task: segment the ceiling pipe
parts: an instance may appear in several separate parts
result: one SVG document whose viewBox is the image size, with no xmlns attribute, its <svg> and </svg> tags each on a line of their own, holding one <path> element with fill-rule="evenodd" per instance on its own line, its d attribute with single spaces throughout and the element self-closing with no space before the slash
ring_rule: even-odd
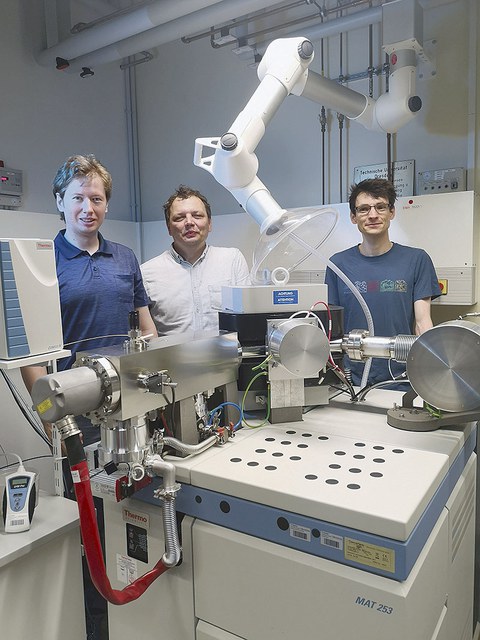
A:
<svg viewBox="0 0 480 640">
<path fill-rule="evenodd" d="M 187 14 L 197 11 L 220 2 L 221 0 L 173 0 L 157 0 L 157 2 L 117 16 L 84 30 L 53 46 L 38 53 L 36 57 L 37 62 L 43 66 L 55 66 L 56 58 L 60 57 L 68 60 L 82 56 L 153 28 L 161 24 L 169 22 Z"/>
<path fill-rule="evenodd" d="M 283 33 L 282 37 L 290 37 L 301 36 L 315 42 L 321 39 L 336 36 L 343 32 L 350 31 L 382 22 L 382 6 L 375 7 L 345 15 L 340 18 L 336 18 L 325 20 L 316 25 L 309 27 L 287 29 Z M 255 46 L 258 52 L 263 54 L 271 40 L 267 40 L 262 43 L 257 42 Z"/>
<path fill-rule="evenodd" d="M 57 57 L 63 58 L 68 61 L 67 71 L 72 72 L 78 71 L 85 67 L 94 67 L 116 61 L 146 50 L 180 39 L 184 34 L 207 29 L 212 25 L 228 21 L 240 16 L 272 6 L 272 0 L 220 0 L 207 7 L 193 12 L 124 39 L 104 47 L 104 42 L 94 44 L 95 48 L 90 52 L 78 57 L 73 56 L 67 46 L 68 42 L 72 42 L 72 52 L 74 45 L 72 41 L 86 32 L 80 34 L 62 43 L 65 47 L 61 56 L 57 52 L 57 46 L 47 50 L 51 57 L 51 65 L 55 66 Z M 183 1 L 173 0 L 175 4 L 183 6 Z M 96 33 L 98 28 L 92 27 L 88 32 Z M 194 1 L 198 8 L 198 3 Z"/>
<path fill-rule="evenodd" d="M 345 32 L 382 22 L 382 6 L 378 6 L 344 15 L 340 18 L 331 19 L 315 26 L 302 30 L 302 34 L 309 39 L 317 40 L 322 37 L 325 38 L 338 35 L 343 31 Z"/>
</svg>

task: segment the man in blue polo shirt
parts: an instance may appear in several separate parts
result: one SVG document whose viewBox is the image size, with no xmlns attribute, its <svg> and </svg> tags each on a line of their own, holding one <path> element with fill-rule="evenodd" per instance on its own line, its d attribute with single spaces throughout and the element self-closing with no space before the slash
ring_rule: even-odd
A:
<svg viewBox="0 0 480 640">
<path fill-rule="evenodd" d="M 59 370 L 69 369 L 74 362 L 78 351 L 87 351 L 124 342 L 129 328 L 129 311 L 138 310 L 142 335 L 158 335 L 148 309 L 148 297 L 145 291 L 138 262 L 132 250 L 125 246 L 105 239 L 99 231 L 107 212 L 112 190 L 112 178 L 103 165 L 93 156 L 74 155 L 68 158 L 58 170 L 53 183 L 53 192 L 61 218 L 65 223 L 65 229 L 59 232 L 54 240 L 57 276 L 59 284 L 64 343 L 72 353 L 70 357 L 59 360 L 57 364 Z M 104 640 L 108 639 L 106 602 L 97 592 L 89 578 L 88 569 L 84 566 L 85 605 L 88 640 Z M 77 416 L 77 423 L 82 432 L 84 446 L 99 440 L 99 429 L 83 416 Z M 46 368 L 40 365 L 22 368 L 22 376 L 29 392 L 38 377 L 46 374 Z M 95 499 L 99 531 L 103 538 L 102 501 Z M 69 474 L 65 474 L 67 496 L 74 497 Z M 51 425 L 44 424 L 45 430 L 50 437 Z"/>
<path fill-rule="evenodd" d="M 64 344 L 72 353 L 70 357 L 58 360 L 58 370 L 69 369 L 75 361 L 77 352 L 90 350 L 121 343 L 125 340 L 129 327 L 128 318 L 130 311 L 138 310 L 142 335 L 158 335 L 148 309 L 149 300 L 143 285 L 139 264 L 132 250 L 125 246 L 105 239 L 99 231 L 107 212 L 112 190 L 112 178 L 104 166 L 92 155 L 84 156 L 76 155 L 68 158 L 58 170 L 53 183 L 53 192 L 61 218 L 65 223 L 65 229 L 59 232 L 55 239 L 56 268 L 59 285 Z M 45 367 L 34 366 L 21 369 L 26 388 L 30 391 L 36 379 L 46 373 Z M 84 446 L 99 439 L 99 429 L 82 420 L 78 423 L 82 430 Z"/>
</svg>

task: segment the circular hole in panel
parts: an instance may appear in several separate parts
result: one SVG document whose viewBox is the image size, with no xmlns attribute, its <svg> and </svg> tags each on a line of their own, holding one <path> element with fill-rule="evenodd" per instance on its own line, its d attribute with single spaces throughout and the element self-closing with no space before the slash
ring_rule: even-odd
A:
<svg viewBox="0 0 480 640">
<path fill-rule="evenodd" d="M 360 489 L 360 485 L 356 484 L 349 484 L 348 483 L 347 488 L 354 490 Z"/>
<path fill-rule="evenodd" d="M 299 456 L 291 456 L 289 459 L 293 461 L 297 461 L 301 460 L 301 457 Z"/>
<path fill-rule="evenodd" d="M 376 450 L 384 450 L 385 448 L 385 447 L 380 445 L 377 445 L 373 446 L 373 449 Z"/>
<path fill-rule="evenodd" d="M 252 466 L 250 467 L 258 466 L 259 464 L 259 463 L 255 461 L 251 461 L 247 463 L 247 466 Z"/>
<path fill-rule="evenodd" d="M 277 525 L 280 529 L 284 531 L 288 530 L 289 526 L 289 522 L 283 517 L 279 517 L 277 520 Z"/>
<path fill-rule="evenodd" d="M 335 455 L 340 456 L 346 455 L 346 452 L 344 451 L 338 450 L 334 452 Z"/>
<path fill-rule="evenodd" d="M 357 468 L 351 468 L 350 467 L 349 472 L 354 473 L 361 473 L 361 469 Z"/>
<path fill-rule="evenodd" d="M 243 460 L 240 458 L 231 458 L 230 461 L 236 463 L 240 462 Z"/>
<path fill-rule="evenodd" d="M 291 443 L 291 441 L 285 440 L 286 441 L 281 441 L 281 444 L 284 445 L 290 445 Z"/>
<path fill-rule="evenodd" d="M 302 449 L 308 448 L 308 445 L 307 444 L 303 444 L 301 443 L 296 446 L 299 448 L 304 448 Z"/>
<path fill-rule="evenodd" d="M 330 478 L 325 481 L 328 484 L 333 485 L 338 484 L 339 481 L 335 479 Z"/>
<path fill-rule="evenodd" d="M 329 437 L 325 436 L 320 436 L 319 435 L 318 440 L 324 441 L 329 439 Z"/>
<path fill-rule="evenodd" d="M 292 435 L 296 433 L 296 431 L 292 430 L 287 430 L 286 433 L 288 435 Z"/>
<path fill-rule="evenodd" d="M 369 476 L 377 478 L 379 477 L 383 477 L 383 474 L 379 472 L 373 472 L 369 474 L 371 475 Z"/>
<path fill-rule="evenodd" d="M 280 452 L 274 452 L 272 455 L 272 456 L 277 457 L 282 457 L 284 454 Z"/>
<path fill-rule="evenodd" d="M 307 438 L 312 437 L 312 434 L 310 433 L 304 433 L 303 432 L 302 437 Z"/>
<path fill-rule="evenodd" d="M 355 445 L 357 447 L 362 447 L 366 446 L 365 443 L 361 442 L 356 442 Z"/>
<path fill-rule="evenodd" d="M 392 452 L 397 454 L 401 454 L 404 453 L 404 450 L 400 449 L 393 449 Z"/>
<path fill-rule="evenodd" d="M 313 529 L 312 530 L 312 536 L 315 538 L 319 538 L 320 536 L 321 535 L 319 530 L 315 528 Z"/>
<path fill-rule="evenodd" d="M 198 495 L 196 495 L 195 498 L 195 502 L 199 504 L 203 503 L 202 502 L 202 497 Z"/>
<path fill-rule="evenodd" d="M 374 461 L 372 462 L 379 463 L 384 463 L 385 461 L 385 459 L 381 458 L 376 458 L 372 460 Z"/>
<path fill-rule="evenodd" d="M 228 502 L 226 501 L 221 501 L 220 504 L 220 508 L 223 513 L 229 513 L 230 511 L 230 506 Z"/>
<path fill-rule="evenodd" d="M 256 449 L 255 452 L 258 453 L 265 453 L 266 451 L 266 449 Z"/>
<path fill-rule="evenodd" d="M 266 440 L 264 441 L 271 442 L 275 441 L 275 438 L 272 437 L 268 437 L 264 439 Z"/>
<path fill-rule="evenodd" d="M 305 479 L 310 480 L 315 480 L 319 477 L 313 474 L 307 474 L 305 477 Z"/>
<path fill-rule="evenodd" d="M 356 454 L 352 457 L 355 459 L 365 459 L 365 456 L 362 454 Z"/>
<path fill-rule="evenodd" d="M 271 465 L 269 465 L 265 467 L 265 470 L 270 471 L 276 470 L 277 468 L 278 467 Z"/>
<path fill-rule="evenodd" d="M 331 464 L 330 463 L 329 468 L 334 469 L 340 469 L 341 467 L 341 465 L 337 464 Z"/>
</svg>

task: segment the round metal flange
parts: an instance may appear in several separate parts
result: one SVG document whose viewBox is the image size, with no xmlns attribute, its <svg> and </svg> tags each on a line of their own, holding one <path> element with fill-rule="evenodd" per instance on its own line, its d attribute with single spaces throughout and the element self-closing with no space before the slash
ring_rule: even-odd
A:
<svg viewBox="0 0 480 640">
<path fill-rule="evenodd" d="M 299 377 L 305 378 L 318 376 L 319 371 L 326 365 L 330 352 L 330 346 L 324 332 L 315 324 L 307 322 L 303 319 L 292 319 L 282 322 L 273 328 L 269 336 L 269 350 L 276 362 L 282 365 L 291 373 Z"/>
<path fill-rule="evenodd" d="M 410 383 L 415 392 L 430 405 L 445 411 L 471 411 L 480 407 L 480 326 L 471 322 L 458 320 L 438 325 L 419 336 L 410 349 L 407 361 L 407 372 Z"/>
</svg>

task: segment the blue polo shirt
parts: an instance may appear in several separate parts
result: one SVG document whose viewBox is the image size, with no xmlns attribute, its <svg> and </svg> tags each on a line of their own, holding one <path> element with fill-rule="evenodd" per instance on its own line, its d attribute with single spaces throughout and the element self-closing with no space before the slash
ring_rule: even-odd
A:
<svg viewBox="0 0 480 640">
<path fill-rule="evenodd" d="M 58 360 L 58 370 L 69 369 L 75 360 L 77 351 L 91 351 L 101 347 L 124 343 L 129 328 L 128 317 L 130 312 L 137 308 L 148 306 L 149 300 L 144 287 L 138 262 L 133 251 L 126 246 L 106 240 L 99 233 L 99 248 L 93 255 L 73 245 L 64 238 L 65 230 L 61 230 L 54 240 L 55 247 L 56 267 L 59 286 L 64 342 L 65 348 L 72 350 L 72 356 Z M 74 342 L 78 340 L 84 340 L 78 344 Z"/>
</svg>

